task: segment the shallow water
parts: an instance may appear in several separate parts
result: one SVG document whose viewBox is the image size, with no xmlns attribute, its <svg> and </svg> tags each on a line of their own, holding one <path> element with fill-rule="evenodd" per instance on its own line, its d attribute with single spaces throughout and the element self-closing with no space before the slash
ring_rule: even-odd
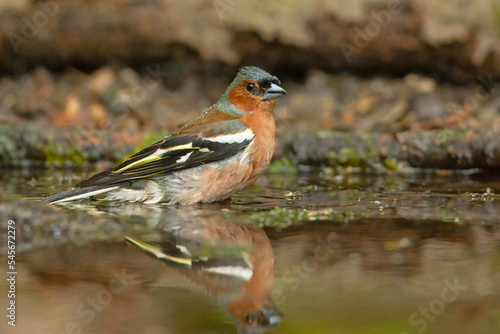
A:
<svg viewBox="0 0 500 334">
<path fill-rule="evenodd" d="M 269 333 L 500 333 L 500 195 L 500 175 L 446 175 L 424 174 L 412 175 L 319 177 L 318 171 L 286 174 L 268 174 L 229 202 L 185 208 L 157 205 L 88 203 L 51 210 L 53 206 L 30 200 L 7 202 L 3 208 L 18 221 L 16 301 L 18 305 L 16 328 L 9 327 L 5 318 L 0 324 L 1 333 L 236 333 L 238 328 L 258 323 L 279 322 Z M 0 182 L 8 198 L 39 197 L 65 190 L 90 175 L 90 171 L 19 171 L 2 171 Z M 150 256 L 153 251 L 170 247 L 173 241 L 187 245 L 192 253 L 240 268 L 239 277 L 207 271 L 208 261 L 189 267 L 178 261 Z M 7 281 L 0 282 L 2 297 L 8 290 Z M 2 270 L 7 273 L 6 261 L 2 261 Z M 7 205 L 25 206 L 15 210 Z"/>
</svg>

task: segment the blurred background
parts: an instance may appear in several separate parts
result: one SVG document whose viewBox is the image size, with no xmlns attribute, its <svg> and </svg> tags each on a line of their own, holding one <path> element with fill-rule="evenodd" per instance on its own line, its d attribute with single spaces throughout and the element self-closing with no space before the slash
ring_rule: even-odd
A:
<svg viewBox="0 0 500 334">
<path fill-rule="evenodd" d="M 457 0 L 442 2 L 415 0 L 298 1 L 294 0 L 263 3 L 232 0 L 192 1 L 143 0 L 43 1 L 0 1 L 0 122 L 5 125 L 2 132 L 12 132 L 4 141 L 14 138 L 9 148 L 3 147 L 2 165 L 18 165 L 23 158 L 34 161 L 63 160 L 54 149 L 41 150 L 22 134 L 29 132 L 48 145 L 50 141 L 61 142 L 67 156 L 73 150 L 61 137 L 61 129 L 71 129 L 65 136 L 76 136 L 85 160 L 118 159 L 109 152 L 130 145 L 119 156 L 142 141 L 145 132 L 163 134 L 180 126 L 216 101 L 242 65 L 256 65 L 281 78 L 289 94 L 276 107 L 279 142 L 290 144 L 290 137 L 280 136 L 285 128 L 288 135 L 321 130 L 355 130 L 379 133 L 448 129 L 472 130 L 481 134 L 500 131 L 500 4 L 495 0 L 478 0 L 473 3 Z M 99 129 L 96 133 L 78 136 L 73 129 Z M 482 154 L 498 155 L 497 143 L 493 152 L 481 146 Z M 32 149 L 20 153 L 20 142 Z M 102 153 L 103 141 L 113 148 Z M 49 139 L 38 131 L 56 133 Z M 78 157 L 69 157 L 69 162 L 78 163 Z M 118 133 L 122 134 L 118 141 L 110 138 Z"/>
<path fill-rule="evenodd" d="M 236 333 L 260 333 L 268 329 L 277 333 L 437 333 L 500 333 L 500 58 L 500 0 L 349 0 L 282 0 L 276 1 L 202 0 L 0 0 L 0 244 L 3 272 L 9 271 L 6 265 L 8 220 L 16 222 L 18 327 L 9 326 L 4 318 L 0 323 L 1 333 Z M 63 191 L 170 133 L 216 102 L 241 66 L 255 65 L 279 77 L 288 94 L 276 102 L 277 148 L 269 172 L 250 187 L 227 202 L 190 208 L 94 203 L 62 208 L 31 200 Z M 229 244 L 230 248 L 264 250 L 268 253 L 253 256 L 270 268 L 275 262 L 275 273 L 255 274 L 249 282 L 231 282 L 229 293 L 211 280 L 203 281 L 196 271 L 179 272 L 179 268 L 150 257 L 124 242 L 124 237 L 161 244 L 179 236 L 164 233 L 196 220 L 202 226 L 225 226 L 230 232 L 245 223 L 261 239 Z M 278 327 L 262 326 L 252 332 L 240 323 L 250 319 L 230 307 L 242 288 L 255 304 L 279 317 Z M 0 286 L 2 304 L 10 283 L 3 280 Z"/>
<path fill-rule="evenodd" d="M 293 156 L 296 161 L 318 164 L 327 162 L 324 152 L 303 155 L 312 142 L 294 139 L 300 134 L 336 130 L 362 131 L 377 134 L 368 142 L 377 142 L 377 155 L 407 162 L 415 167 L 494 168 L 500 167 L 500 144 L 496 135 L 500 130 L 500 5 L 497 0 L 459 1 L 402 0 L 308 1 L 289 0 L 265 3 L 230 0 L 196 1 L 141 0 L 91 1 L 66 0 L 0 2 L 0 123 L 3 139 L 1 166 L 18 166 L 26 163 L 76 165 L 105 160 L 118 161 L 139 145 L 150 142 L 179 127 L 216 101 L 242 65 L 256 65 L 279 77 L 289 93 L 275 108 L 278 131 L 277 157 Z M 438 159 L 428 159 L 432 145 L 443 148 Z M 453 130 L 444 133 L 428 132 L 409 138 L 406 132 L 443 130 Z M 478 158 L 473 160 L 449 159 L 448 154 Z M 327 151 L 339 151 L 340 147 L 330 145 Z M 477 138 L 489 133 L 487 142 Z M 450 140 L 461 149 L 450 148 Z M 397 136 L 381 138 L 383 133 Z"/>
</svg>

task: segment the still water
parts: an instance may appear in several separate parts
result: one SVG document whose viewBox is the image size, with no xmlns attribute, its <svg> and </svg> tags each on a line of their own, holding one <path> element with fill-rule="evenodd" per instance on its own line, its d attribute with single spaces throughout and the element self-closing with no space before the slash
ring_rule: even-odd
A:
<svg viewBox="0 0 500 334">
<path fill-rule="evenodd" d="M 0 333 L 173 333 L 387 333 L 402 334 L 425 333 L 500 333 L 500 175 L 474 174 L 470 175 L 434 174 L 322 177 L 316 172 L 265 175 L 245 191 L 222 203 L 187 207 L 148 206 L 139 204 L 113 204 L 94 202 L 58 207 L 32 199 L 67 189 L 90 175 L 93 171 L 19 171 L 2 171 L 0 182 L 3 186 L 1 222 L 2 258 L 6 255 L 6 224 L 9 219 L 16 221 L 16 327 L 8 326 L 4 307 Z M 0 289 L 3 306 L 10 286 L 2 279 Z M 1 271 L 7 273 L 6 261 L 2 260 Z"/>
</svg>

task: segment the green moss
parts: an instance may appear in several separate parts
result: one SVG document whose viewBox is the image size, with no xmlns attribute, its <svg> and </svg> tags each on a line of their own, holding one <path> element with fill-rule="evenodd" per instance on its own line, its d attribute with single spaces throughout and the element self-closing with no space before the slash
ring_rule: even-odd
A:
<svg viewBox="0 0 500 334">
<path fill-rule="evenodd" d="M 359 154 L 355 148 L 349 148 L 345 147 L 340 150 L 340 151 L 337 158 L 339 163 L 343 166 L 350 166 L 357 167 L 361 165 L 362 160 Z"/>
<path fill-rule="evenodd" d="M 398 163 L 396 159 L 392 158 L 386 158 L 384 161 L 384 167 L 388 169 L 389 170 L 398 170 Z"/>
<path fill-rule="evenodd" d="M 297 172 L 297 168 L 294 163 L 290 158 L 283 157 L 272 162 L 269 167 L 268 171 L 271 173 L 295 173 Z"/>
<path fill-rule="evenodd" d="M 285 228 L 300 223 L 310 221 L 325 221 L 329 220 L 336 221 L 345 222 L 353 219 L 362 217 L 361 214 L 350 211 L 339 211 L 329 208 L 319 210 L 291 209 L 278 207 L 266 212 L 262 212 L 251 215 L 250 220 L 255 224 L 261 226 Z"/>
<path fill-rule="evenodd" d="M 386 165 L 380 161 L 381 159 L 379 151 L 373 147 L 360 148 L 360 149 L 352 147 L 344 147 L 338 152 L 331 152 L 326 156 L 330 167 L 336 167 L 347 168 L 352 167 L 359 168 L 363 171 L 367 171 L 378 170 L 390 167 L 390 169 L 396 168 L 392 165 Z"/>
<path fill-rule="evenodd" d="M 365 143 L 368 144 L 373 143 L 374 137 L 374 135 L 375 134 L 364 131 L 355 131 L 356 135 Z"/>
<path fill-rule="evenodd" d="M 13 164 L 25 158 L 25 147 L 17 145 L 17 143 L 12 139 L 6 136 L 0 136 L 0 161 L 3 164 Z"/>
<path fill-rule="evenodd" d="M 444 130 L 438 130 L 434 132 L 435 142 L 440 146 L 449 144 L 451 142 L 459 141 L 463 139 L 466 135 L 468 131 L 468 130 L 446 129 L 442 129 Z"/>
<path fill-rule="evenodd" d="M 29 134 L 31 135 L 26 136 L 25 140 L 29 147 L 33 148 L 37 150 L 41 150 L 43 146 L 42 144 L 43 140 L 38 136 L 34 134 Z"/>
<path fill-rule="evenodd" d="M 80 166 L 86 161 L 85 156 L 82 150 L 78 147 L 74 145 L 67 148 L 60 143 L 50 142 L 43 148 L 46 164 L 51 165 L 61 165 L 66 164 L 69 162 L 75 165 Z"/>
</svg>

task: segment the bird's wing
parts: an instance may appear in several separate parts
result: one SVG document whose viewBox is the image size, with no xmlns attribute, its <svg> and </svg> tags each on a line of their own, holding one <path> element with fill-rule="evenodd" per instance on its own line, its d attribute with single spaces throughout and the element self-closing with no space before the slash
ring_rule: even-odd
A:
<svg viewBox="0 0 500 334">
<path fill-rule="evenodd" d="M 129 180 L 146 178 L 171 172 L 192 168 L 204 164 L 219 161 L 235 155 L 246 148 L 252 141 L 255 135 L 249 127 L 238 120 L 227 120 L 214 123 L 191 127 L 186 131 L 174 134 L 148 147 L 129 158 L 118 166 L 97 174 L 90 178 L 79 183 L 76 187 L 85 187 L 101 185 L 110 185 Z"/>
<path fill-rule="evenodd" d="M 249 279 L 253 273 L 253 266 L 251 262 L 249 253 L 253 250 L 252 244 L 246 243 L 239 244 L 229 243 L 215 243 L 209 240 L 196 240 L 177 238 L 170 234 L 166 233 L 161 235 L 151 236 L 125 236 L 126 241 L 136 246 L 144 252 L 149 255 L 157 258 L 163 262 L 172 266 L 181 266 L 186 268 L 202 270 L 216 274 L 217 273 L 230 276 L 237 276 L 243 272 L 245 278 Z"/>
</svg>

